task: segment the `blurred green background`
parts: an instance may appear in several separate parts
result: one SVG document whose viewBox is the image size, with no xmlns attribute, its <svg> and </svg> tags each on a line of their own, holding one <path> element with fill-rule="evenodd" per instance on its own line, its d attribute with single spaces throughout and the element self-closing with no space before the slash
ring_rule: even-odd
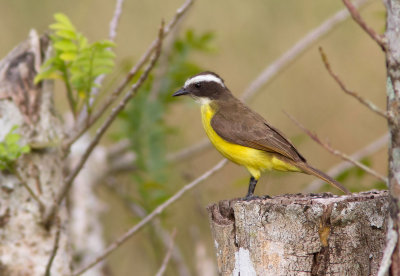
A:
<svg viewBox="0 0 400 276">
<path fill-rule="evenodd" d="M 199 69 L 216 71 L 235 95 L 239 96 L 259 73 L 306 34 L 344 6 L 341 1 L 290 0 L 286 1 L 219 1 L 203 0 L 195 3 L 180 26 L 174 53 L 160 93 L 162 99 L 153 104 L 148 102 L 152 85 L 150 81 L 123 115 L 109 133 L 105 143 L 110 144 L 125 137 L 132 137 L 133 147 L 145 161 L 139 164 L 139 172 L 117 178 L 118 185 L 122 186 L 129 201 L 139 204 L 149 211 L 185 184 L 213 166 L 221 157 L 217 151 L 210 148 L 181 163 L 171 164 L 165 161 L 165 155 L 187 147 L 205 138 L 201 123 L 199 109 L 190 99 L 173 101 L 168 97 L 181 85 L 188 74 Z M 283 110 L 293 115 L 302 123 L 336 148 L 350 154 L 362 148 L 386 132 L 386 122 L 353 99 L 343 93 L 324 68 L 317 47 L 322 46 L 327 54 L 333 69 L 349 87 L 385 109 L 385 58 L 378 46 L 352 20 L 348 19 L 311 47 L 265 87 L 248 104 L 289 137 L 312 165 L 325 171 L 342 160 L 327 152 L 305 135 L 283 114 Z M 161 217 L 162 226 L 169 231 L 177 229 L 176 243 L 193 275 L 205 275 L 199 267 L 214 266 L 214 251 L 205 208 L 208 204 L 221 200 L 244 196 L 247 190 L 248 173 L 234 164 L 230 164 L 167 210 Z M 64 12 L 80 31 L 92 41 L 107 38 L 109 24 L 115 5 L 115 1 L 0 0 L 1 33 L 0 56 L 5 56 L 13 47 L 26 38 L 30 29 L 34 28 L 41 32 L 46 32 L 55 12 Z M 154 38 L 162 17 L 168 22 L 183 1 L 169 0 L 157 0 L 139 1 L 125 0 L 116 42 L 116 70 L 104 83 L 106 88 L 114 86 L 128 68 L 136 62 Z M 160 265 L 166 250 L 155 237 L 151 227 L 147 227 L 108 258 L 108 268 L 112 275 L 153 275 Z M 98 193 L 109 206 L 103 217 L 106 241 L 110 242 L 130 226 L 138 222 L 119 197 L 111 193 L 99 183 Z M 273 172 L 263 175 L 256 189 L 257 195 L 301 192 L 314 178 L 302 174 Z M 355 171 L 341 177 L 342 183 L 353 191 L 358 191 L 381 187 L 373 177 Z M 365 19 L 377 32 L 384 32 L 385 14 L 381 1 L 372 1 L 361 11 Z M 386 176 L 387 160 L 386 147 L 364 161 L 382 174 Z M 61 114 L 66 111 L 64 87 L 58 83 L 56 94 L 56 105 Z M 171 262 L 166 275 L 177 275 L 176 266 Z M 145 127 L 143 123 L 150 116 L 154 120 Z M 324 191 L 339 192 L 324 186 Z M 150 107 L 157 111 L 146 114 Z M 148 147 L 160 149 L 152 153 Z M 155 163 L 147 163 L 151 157 Z"/>
</svg>

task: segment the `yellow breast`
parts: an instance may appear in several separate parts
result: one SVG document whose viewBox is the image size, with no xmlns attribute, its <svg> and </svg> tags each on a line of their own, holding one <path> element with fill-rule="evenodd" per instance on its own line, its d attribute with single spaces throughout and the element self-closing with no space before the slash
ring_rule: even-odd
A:
<svg viewBox="0 0 400 276">
<path fill-rule="evenodd" d="M 211 120 L 215 113 L 209 102 L 201 105 L 202 122 L 207 135 L 214 146 L 221 154 L 231 161 L 247 168 L 251 175 L 257 179 L 259 179 L 261 172 L 265 170 L 269 170 L 273 169 L 283 171 L 299 171 L 299 169 L 290 164 L 282 161 L 271 154 L 264 151 L 239 145 L 228 142 L 219 136 L 214 130 L 211 125 Z"/>
</svg>

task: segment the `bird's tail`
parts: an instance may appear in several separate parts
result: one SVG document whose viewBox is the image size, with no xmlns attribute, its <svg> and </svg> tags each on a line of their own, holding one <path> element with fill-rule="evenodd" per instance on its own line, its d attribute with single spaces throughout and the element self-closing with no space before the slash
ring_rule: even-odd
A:
<svg viewBox="0 0 400 276">
<path fill-rule="evenodd" d="M 332 178 L 323 172 L 313 167 L 306 163 L 297 163 L 296 166 L 304 172 L 308 174 L 309 174 L 313 175 L 334 186 L 342 191 L 347 194 L 350 194 L 349 190 L 337 181 Z"/>
</svg>

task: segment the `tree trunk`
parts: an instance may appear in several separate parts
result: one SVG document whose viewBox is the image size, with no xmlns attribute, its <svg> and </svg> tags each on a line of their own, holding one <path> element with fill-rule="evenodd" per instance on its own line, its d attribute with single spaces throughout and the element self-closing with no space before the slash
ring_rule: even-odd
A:
<svg viewBox="0 0 400 276">
<path fill-rule="evenodd" d="M 390 140 L 388 152 L 389 157 L 388 180 L 388 184 L 391 197 L 390 214 L 393 221 L 393 226 L 399 237 L 400 230 L 400 145 L 400 31 L 399 27 L 400 21 L 400 0 L 386 0 L 385 2 L 387 13 L 387 17 L 385 37 L 387 41 L 386 59 L 387 73 L 387 111 L 393 117 L 388 122 L 390 136 Z M 400 245 L 398 237 L 397 240 L 397 245 L 392 256 L 392 265 L 391 269 L 392 275 L 400 275 Z"/>
<path fill-rule="evenodd" d="M 348 196 L 334 196 L 330 194 L 286 195 L 248 201 L 238 200 L 222 201 L 208 207 L 210 221 L 217 257 L 218 268 L 221 275 L 363 275 L 376 275 L 379 267 L 385 245 L 389 204 L 388 191 L 372 191 Z"/>
<path fill-rule="evenodd" d="M 42 224 L 42 214 L 45 208 L 53 202 L 55 195 L 63 180 L 63 162 L 59 143 L 63 137 L 61 123 L 55 113 L 52 99 L 53 91 L 52 82 L 46 81 L 39 85 L 34 85 L 33 80 L 41 65 L 48 45 L 48 39 L 44 37 L 40 38 L 35 31 L 31 31 L 29 39 L 18 46 L 0 62 L 0 142 L 14 125 L 18 126 L 17 132 L 22 136 L 22 143 L 30 145 L 32 152 L 19 158 L 13 173 L 0 170 L 0 275 L 44 276 L 51 257 L 57 248 L 51 268 L 52 275 L 71 275 L 70 265 L 71 260 L 66 231 L 67 214 L 65 206 L 61 206 L 56 221 L 50 229 L 46 229 Z M 38 203 L 40 199 L 42 206 Z"/>
</svg>

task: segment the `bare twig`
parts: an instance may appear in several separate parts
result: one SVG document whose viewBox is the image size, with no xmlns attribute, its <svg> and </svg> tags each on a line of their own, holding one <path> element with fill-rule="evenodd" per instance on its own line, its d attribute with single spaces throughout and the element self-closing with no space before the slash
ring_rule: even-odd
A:
<svg viewBox="0 0 400 276">
<path fill-rule="evenodd" d="M 369 100 L 365 99 L 355 92 L 348 89 L 338 75 L 334 73 L 331 67 L 326 54 L 325 53 L 322 47 L 319 47 L 320 54 L 324 64 L 327 70 L 332 77 L 339 85 L 344 92 L 349 95 L 354 97 L 355 98 L 361 103 L 377 114 L 389 120 L 392 120 L 391 116 L 385 111 L 382 110 Z"/>
<path fill-rule="evenodd" d="M 190 190 L 222 168 L 226 165 L 227 161 L 226 159 L 219 161 L 215 166 L 193 181 L 183 187 L 171 197 L 163 203 L 161 204 L 137 224 L 131 228 L 120 237 L 117 239 L 110 245 L 94 260 L 90 263 L 84 267 L 73 273 L 73 276 L 80 275 L 86 271 L 106 258 L 110 254 L 119 247 L 126 241 L 143 227 L 148 224 L 151 220 L 161 213 L 168 207 L 182 197 L 186 192 Z"/>
<path fill-rule="evenodd" d="M 362 18 L 356 7 L 352 4 L 350 0 L 343 0 L 344 5 L 346 6 L 352 17 L 369 36 L 375 41 L 376 41 L 383 51 L 386 52 L 387 45 L 385 37 L 382 35 L 377 34 L 372 28 L 367 25 L 367 24 Z"/>
<path fill-rule="evenodd" d="M 107 158 L 114 159 L 112 158 L 117 158 L 122 154 L 123 154 L 128 151 L 131 147 L 131 143 L 129 139 L 127 138 L 125 138 L 115 143 L 109 147 L 108 146 Z"/>
<path fill-rule="evenodd" d="M 110 160 L 108 169 L 107 167 L 107 172 L 104 173 L 107 175 L 114 175 L 120 173 L 130 173 L 135 171 L 139 168 L 135 165 L 136 155 L 131 151 L 127 151 L 119 156 L 119 158 L 115 158 Z"/>
<path fill-rule="evenodd" d="M 176 228 L 175 228 L 172 233 L 170 239 L 170 241 L 168 249 L 166 254 L 163 260 L 162 264 L 160 268 L 156 274 L 156 276 L 160 276 L 164 275 L 166 269 L 170 258 L 172 254 L 172 251 L 174 247 L 174 241 L 176 234 Z"/>
<path fill-rule="evenodd" d="M 390 134 L 386 133 L 365 147 L 359 150 L 350 156 L 351 159 L 358 161 L 365 157 L 373 154 L 379 150 L 383 147 L 388 144 L 389 139 L 389 135 Z M 340 174 L 344 171 L 354 166 L 353 164 L 347 161 L 342 161 L 327 171 L 327 174 L 334 177 Z M 302 192 L 307 193 L 313 192 L 319 189 L 325 182 L 319 179 L 316 179 L 309 184 Z"/>
<path fill-rule="evenodd" d="M 66 153 L 72 144 L 98 120 L 115 101 L 121 93 L 129 83 L 136 75 L 148 60 L 155 50 L 157 49 L 158 39 L 153 41 L 144 54 L 129 72 L 122 81 L 118 87 L 114 90 L 112 94 L 107 97 L 102 106 L 100 106 L 95 114 L 91 117 L 89 121 L 85 122 L 78 126 L 71 136 L 67 139 L 65 141 L 63 146 Z M 188 0 L 176 11 L 175 15 L 171 21 L 167 24 L 163 30 L 164 36 L 168 35 L 173 28 L 186 12 L 195 0 Z"/>
<path fill-rule="evenodd" d="M 142 85 L 147 78 L 150 72 L 154 67 L 157 60 L 160 54 L 163 37 L 164 23 L 162 23 L 157 40 L 157 44 L 156 51 L 142 74 L 139 79 L 131 88 L 125 95 L 119 104 L 114 108 L 109 116 L 102 125 L 96 132 L 95 136 L 83 155 L 77 165 L 72 171 L 65 179 L 60 191 L 56 197 L 56 201 L 45 218 L 45 225 L 47 225 L 53 218 L 57 208 L 68 193 L 72 185 L 73 181 L 82 168 L 90 154 L 98 143 L 103 135 L 116 118 L 118 114 L 122 111 L 131 98 L 135 96 L 138 90 Z"/>
<path fill-rule="evenodd" d="M 56 229 L 55 239 L 52 252 L 50 256 L 49 260 L 47 264 L 45 272 L 45 276 L 50 276 L 51 274 L 51 267 L 54 259 L 57 253 L 59 247 L 59 243 L 61 228 L 61 224 L 62 223 L 58 222 L 57 231 Z"/>
<path fill-rule="evenodd" d="M 116 4 L 113 17 L 111 21 L 110 22 L 109 29 L 109 33 L 108 37 L 110 41 L 114 42 L 117 34 L 117 30 L 119 21 L 122 13 L 122 8 L 124 1 L 125 0 L 116 0 Z M 102 75 L 98 76 L 95 81 L 96 85 L 91 91 L 90 95 L 89 104 L 91 106 L 93 106 L 95 99 L 97 96 L 99 92 L 99 88 L 104 80 L 105 76 L 103 73 Z M 86 107 L 85 107 L 81 116 L 88 116 L 87 111 Z M 82 117 L 81 121 L 85 121 L 84 117 L 83 119 Z"/>
<path fill-rule="evenodd" d="M 307 49 L 313 45 L 316 41 L 325 35 L 340 23 L 347 19 L 349 17 L 349 13 L 347 9 L 343 9 L 335 14 L 320 25 L 316 28 L 311 31 L 305 36 L 301 39 L 292 47 L 276 60 L 261 72 L 257 78 L 249 85 L 243 93 L 241 97 L 243 100 L 247 100 L 250 98 L 275 76 L 285 68 L 293 61 L 298 57 Z M 359 1 L 356 1 L 354 5 L 357 7 L 361 7 L 369 1 L 363 0 Z"/>
<path fill-rule="evenodd" d="M 393 221 L 390 215 L 389 214 L 388 221 L 388 226 L 386 246 L 385 248 L 377 276 L 383 276 L 388 275 L 387 272 L 388 272 L 391 265 L 392 260 L 391 260 L 393 252 L 396 246 L 398 238 L 398 234 L 396 230 L 394 229 L 393 225 Z"/>
<path fill-rule="evenodd" d="M 45 210 L 45 205 L 41 199 L 39 197 L 31 188 L 22 177 L 17 169 L 16 171 L 15 169 L 14 174 L 21 183 L 29 193 L 34 200 L 38 203 L 40 212 Z"/>
<path fill-rule="evenodd" d="M 122 8 L 124 1 L 125 0 L 117 0 L 116 2 L 116 6 L 114 12 L 114 14 L 109 26 L 110 27 L 109 32 L 109 40 L 114 42 L 117 34 L 117 30 L 119 21 L 122 13 Z"/>
<path fill-rule="evenodd" d="M 386 183 L 387 183 L 387 178 L 375 171 L 361 163 L 353 159 L 349 156 L 348 155 L 343 153 L 338 150 L 333 148 L 328 144 L 322 141 L 317 135 L 306 128 L 298 121 L 292 116 L 290 114 L 286 113 L 285 114 L 300 128 L 312 139 L 328 151 L 333 154 L 340 157 L 345 160 L 353 164 L 371 175 Z"/>
<path fill-rule="evenodd" d="M 111 176 L 107 180 L 107 187 L 121 199 L 126 206 L 133 214 L 133 215 L 137 216 L 142 219 L 146 217 L 148 214 L 145 209 L 128 198 L 126 192 L 118 188 L 115 182 Z M 178 246 L 174 246 L 172 253 L 172 258 L 176 265 L 180 276 L 189 276 L 191 275 L 187 266 L 184 261 L 182 254 Z M 160 222 L 159 218 L 156 218 L 151 221 L 151 225 L 154 229 L 155 233 L 164 245 L 165 248 L 168 248 L 169 242 L 169 236 L 167 232 L 163 227 Z"/>
<path fill-rule="evenodd" d="M 178 162 L 184 160 L 193 155 L 203 151 L 211 146 L 209 139 L 205 138 L 204 139 L 197 143 L 193 145 L 175 152 L 167 154 L 167 160 L 170 162 Z"/>
<path fill-rule="evenodd" d="M 158 98 L 159 93 L 161 92 L 162 84 L 163 79 L 168 70 L 169 64 L 170 55 L 180 29 L 179 26 L 182 24 L 177 24 L 176 26 L 171 33 L 169 37 L 165 40 L 163 53 L 161 55 L 159 60 L 159 64 L 154 74 L 154 79 L 152 83 L 152 87 L 150 92 L 149 94 L 149 98 L 152 102 L 153 101 Z"/>
</svg>

